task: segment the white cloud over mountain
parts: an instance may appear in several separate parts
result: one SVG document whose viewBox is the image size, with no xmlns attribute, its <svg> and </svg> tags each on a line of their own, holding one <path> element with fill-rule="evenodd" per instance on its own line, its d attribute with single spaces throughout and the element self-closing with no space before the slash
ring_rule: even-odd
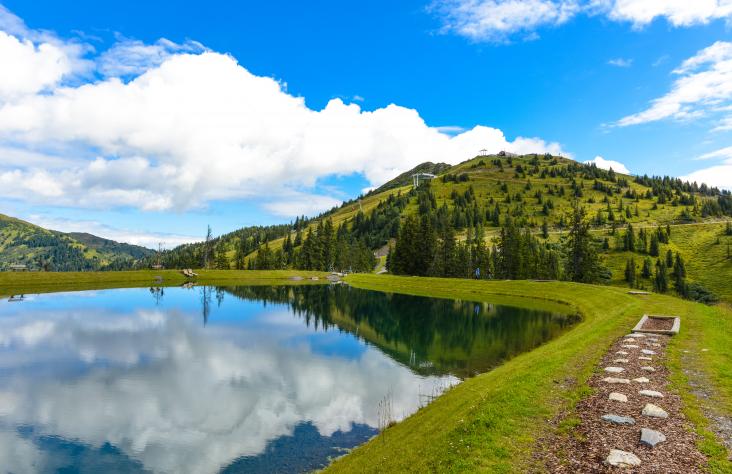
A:
<svg viewBox="0 0 732 474">
<path fill-rule="evenodd" d="M 595 164 L 599 168 L 607 170 L 612 169 L 617 172 L 628 175 L 631 173 L 627 167 L 622 163 L 617 161 L 609 160 L 604 159 L 602 156 L 596 156 L 594 159 L 585 161 L 584 163 L 589 164 Z"/>
<path fill-rule="evenodd" d="M 429 9 L 439 15 L 443 22 L 443 31 L 457 34 L 476 41 L 501 42 L 511 39 L 515 35 L 523 33 L 528 38 L 534 38 L 536 30 L 542 27 L 554 27 L 562 24 L 581 14 L 592 16 L 601 15 L 613 21 L 628 22 L 637 28 L 644 27 L 658 18 L 663 18 L 675 27 L 684 27 L 732 17 L 732 4 L 727 0 L 528 0 L 436 0 Z"/>
<path fill-rule="evenodd" d="M 479 125 L 461 133 L 446 133 L 425 123 L 418 111 L 393 104 L 370 111 L 335 98 L 321 110 L 310 109 L 303 98 L 290 95 L 277 80 L 252 74 L 229 55 L 209 51 L 193 41 L 181 46 L 163 39 L 151 45 L 125 39 L 102 54 L 85 59 L 83 45 L 31 32 L 6 10 L 0 25 L 13 24 L 12 32 L 0 32 L 8 46 L 0 49 L 0 64 L 19 64 L 36 82 L 12 79 L 0 85 L 0 145 L 15 156 L 23 153 L 47 156 L 43 166 L 0 163 L 0 197 L 17 199 L 36 204 L 96 208 L 127 207 L 155 211 L 205 206 L 209 201 L 274 196 L 270 208 L 276 212 L 301 209 L 278 198 L 300 193 L 298 199 L 331 207 L 333 201 L 307 196 L 320 177 L 362 173 L 372 186 L 382 183 L 400 172 L 424 161 L 460 162 L 476 154 L 477 150 L 562 153 L 560 145 L 535 138 L 518 138 L 511 141 L 498 129 Z M 92 61 L 93 74 L 83 70 Z"/>
</svg>

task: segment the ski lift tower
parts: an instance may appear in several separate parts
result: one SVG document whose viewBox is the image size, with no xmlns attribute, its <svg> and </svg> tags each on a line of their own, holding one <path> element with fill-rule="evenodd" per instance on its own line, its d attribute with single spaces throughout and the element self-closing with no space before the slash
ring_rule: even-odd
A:
<svg viewBox="0 0 732 474">
<path fill-rule="evenodd" d="M 488 156 L 488 153 L 487 149 L 481 149 L 478 155 L 482 157 Z"/>
<path fill-rule="evenodd" d="M 427 173 L 416 173 L 412 175 L 413 181 L 413 185 L 415 189 L 419 186 L 420 182 L 420 181 L 431 180 L 437 177 L 433 174 Z"/>
</svg>

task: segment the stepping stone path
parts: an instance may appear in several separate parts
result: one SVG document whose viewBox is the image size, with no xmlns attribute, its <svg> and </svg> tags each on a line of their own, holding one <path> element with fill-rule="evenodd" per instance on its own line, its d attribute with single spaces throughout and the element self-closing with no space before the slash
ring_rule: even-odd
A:
<svg viewBox="0 0 732 474">
<path fill-rule="evenodd" d="M 642 428 L 640 442 L 652 448 L 656 446 L 656 444 L 666 441 L 666 436 L 662 433 L 658 431 L 647 428 Z"/>
<path fill-rule="evenodd" d="M 660 407 L 653 404 L 648 403 L 642 410 L 642 415 L 651 417 L 660 418 L 668 418 L 668 413 Z"/>
<path fill-rule="evenodd" d="M 606 459 L 606 463 L 612 466 L 617 467 L 630 467 L 641 466 L 641 461 L 639 457 L 632 453 L 626 452 L 621 450 L 613 449 L 610 453 Z"/>
<path fill-rule="evenodd" d="M 615 392 L 611 392 L 608 398 L 610 400 L 626 403 L 628 399 L 627 396 L 621 393 Z"/>
<path fill-rule="evenodd" d="M 650 390 L 642 390 L 638 392 L 641 395 L 654 398 L 663 398 L 664 396 L 661 392 Z"/>
<path fill-rule="evenodd" d="M 602 415 L 603 420 L 614 424 L 623 425 L 635 425 L 635 420 L 631 417 L 621 416 L 613 414 Z"/>
<path fill-rule="evenodd" d="M 703 473 L 707 460 L 696 448 L 696 435 L 683 414 L 682 399 L 676 394 L 668 391 L 668 371 L 665 364 L 665 352 L 670 336 L 658 335 L 630 334 L 617 340 L 600 363 L 602 369 L 590 379 L 589 384 L 593 389 L 593 394 L 577 403 L 576 413 L 580 420 L 574 436 L 564 436 L 547 444 L 547 466 L 549 472 L 568 473 L 600 472 L 605 473 L 626 470 L 635 473 Z M 556 449 L 557 443 L 561 443 L 562 449 Z"/>
<path fill-rule="evenodd" d="M 603 379 L 604 382 L 612 384 L 630 384 L 630 380 L 628 379 L 619 378 L 613 377 L 607 377 Z"/>
</svg>

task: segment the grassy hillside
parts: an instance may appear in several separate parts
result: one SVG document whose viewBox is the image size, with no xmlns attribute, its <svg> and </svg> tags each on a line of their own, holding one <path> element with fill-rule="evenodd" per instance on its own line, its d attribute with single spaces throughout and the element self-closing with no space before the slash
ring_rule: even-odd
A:
<svg viewBox="0 0 732 474">
<path fill-rule="evenodd" d="M 624 285 L 624 269 L 628 258 L 633 257 L 640 266 L 647 253 L 618 251 L 617 247 L 627 224 L 632 224 L 637 231 L 644 227 L 649 233 L 659 226 L 668 226 L 672 231 L 669 244 L 660 244 L 660 258 L 670 249 L 680 254 L 686 262 L 689 281 L 700 283 L 728 301 L 732 301 L 732 292 L 725 279 L 732 275 L 732 260 L 727 255 L 727 243 L 732 241 L 732 236 L 724 236 L 724 221 L 732 212 L 732 197 L 717 190 L 687 184 L 668 178 L 652 179 L 644 177 L 639 178 L 601 170 L 560 157 L 539 155 L 528 155 L 517 157 L 489 156 L 476 158 L 446 169 L 429 185 L 438 208 L 445 205 L 456 215 L 454 224 L 463 239 L 469 230 L 480 226 L 489 242 L 497 237 L 500 227 L 509 215 L 516 221 L 540 234 L 546 231 L 548 242 L 558 242 L 564 233 L 564 226 L 573 201 L 578 200 L 587 210 L 599 245 L 606 238 L 610 248 L 602 250 L 604 263 L 612 272 L 611 284 Z M 359 212 L 368 217 L 378 207 L 389 208 L 388 200 L 398 195 L 408 197 L 408 205 L 399 211 L 400 218 L 417 213 L 418 201 L 410 183 L 400 187 L 393 187 L 396 182 L 308 222 L 305 227 L 315 228 L 321 218 L 331 219 L 335 225 L 350 225 Z M 270 240 L 269 247 L 274 250 L 281 248 L 285 239 L 281 238 Z M 236 242 L 230 242 L 224 246 L 227 256 L 233 258 Z M 650 279 L 640 283 L 651 287 Z M 256 249 L 248 257 L 256 256 Z"/>
<path fill-rule="evenodd" d="M 131 268 L 140 259 L 154 255 L 154 251 L 143 247 L 121 243 L 84 233 L 64 233 L 43 228 L 22 220 L 0 214 L 0 270 L 12 264 L 24 264 L 34 270 L 76 271 Z"/>
</svg>

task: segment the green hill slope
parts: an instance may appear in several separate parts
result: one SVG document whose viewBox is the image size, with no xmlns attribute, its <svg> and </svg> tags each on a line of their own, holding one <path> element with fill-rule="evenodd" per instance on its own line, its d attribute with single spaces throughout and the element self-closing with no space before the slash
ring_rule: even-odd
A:
<svg viewBox="0 0 732 474">
<path fill-rule="evenodd" d="M 698 281 L 726 299 L 732 299 L 725 277 L 732 277 L 732 261 L 726 255 L 727 243 L 732 237 L 724 235 L 724 220 L 732 217 L 732 197 L 729 193 L 667 177 L 634 177 L 600 169 L 558 156 L 532 154 L 520 156 L 481 156 L 451 167 L 426 163 L 401 175 L 380 188 L 313 219 L 297 220 L 293 225 L 259 229 L 255 236 L 245 228 L 209 244 L 210 262 L 219 267 L 244 267 L 248 260 L 255 258 L 262 242 L 267 241 L 270 251 L 282 250 L 287 238 L 294 243 L 294 254 L 301 250 L 297 239 L 316 229 L 321 221 L 331 220 L 335 228 L 344 225 L 351 230 L 354 237 L 365 241 L 371 249 L 378 249 L 397 236 L 400 224 L 406 216 L 418 213 L 420 205 L 430 205 L 437 209 L 445 206 L 460 239 L 480 229 L 489 243 L 496 237 L 509 215 L 516 224 L 539 235 L 546 234 L 546 243 L 557 243 L 565 232 L 572 203 L 576 200 L 586 209 L 605 265 L 612 271 L 611 284 L 624 284 L 624 268 L 629 257 L 634 257 L 639 265 L 648 255 L 648 249 L 629 252 L 619 250 L 618 246 L 627 225 L 632 224 L 636 229 L 647 228 L 649 235 L 659 226 L 673 226 L 669 242 L 659 244 L 659 255 L 662 259 L 668 249 L 680 254 L 686 260 L 689 281 Z M 432 203 L 420 203 L 418 194 L 412 189 L 411 174 L 417 172 L 432 172 L 439 175 L 430 185 Z M 204 244 L 195 244 L 187 250 L 197 252 L 199 263 Z M 651 287 L 650 281 L 641 282 L 641 286 Z"/>
<path fill-rule="evenodd" d="M 125 269 L 133 268 L 141 259 L 154 255 L 155 251 L 139 246 L 121 243 L 84 233 L 64 233 L 43 228 L 22 220 L 0 214 L 0 269 L 4 269 L 13 264 L 25 264 L 30 270 L 71 271 Z"/>
</svg>

